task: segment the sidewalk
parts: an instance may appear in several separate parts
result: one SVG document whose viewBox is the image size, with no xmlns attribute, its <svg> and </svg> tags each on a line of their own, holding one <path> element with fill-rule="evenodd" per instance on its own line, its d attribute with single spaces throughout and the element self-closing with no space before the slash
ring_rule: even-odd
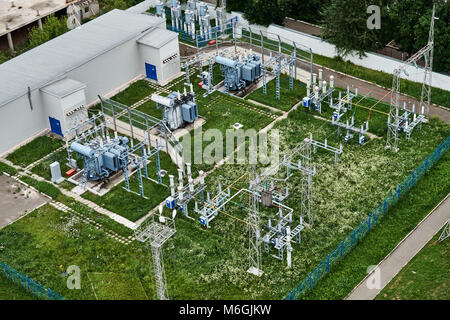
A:
<svg viewBox="0 0 450 320">
<path fill-rule="evenodd" d="M 450 193 L 447 197 L 423 219 L 392 251 L 378 266 L 380 270 L 381 280 L 381 289 L 369 289 L 366 284 L 368 278 L 372 273 L 366 276 L 352 291 L 346 298 L 346 300 L 373 300 L 379 293 L 397 274 L 432 238 L 444 225 L 450 218 Z"/>
</svg>

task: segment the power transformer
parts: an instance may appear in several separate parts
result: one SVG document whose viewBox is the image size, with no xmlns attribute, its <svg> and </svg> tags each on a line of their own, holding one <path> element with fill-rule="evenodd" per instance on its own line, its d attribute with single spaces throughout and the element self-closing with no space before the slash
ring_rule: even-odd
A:
<svg viewBox="0 0 450 320">
<path fill-rule="evenodd" d="M 107 142 L 98 137 L 92 140 L 87 144 L 82 144 L 79 142 L 74 142 L 70 145 L 70 149 L 78 155 L 82 157 L 84 161 L 84 177 L 86 181 L 93 180 L 102 180 L 107 178 L 121 169 L 128 165 L 128 154 L 129 148 L 127 144 L 129 139 L 121 136 L 113 139 L 107 138 Z"/>
<path fill-rule="evenodd" d="M 260 57 L 255 54 L 250 54 L 242 59 L 237 58 L 233 59 L 227 58 L 223 56 L 216 56 L 215 62 L 219 64 L 224 76 L 224 82 L 227 90 L 237 91 L 242 89 L 254 82 L 260 77 L 261 73 L 261 66 Z"/>
<path fill-rule="evenodd" d="M 173 92 L 166 97 L 161 96 L 157 94 L 153 94 L 151 97 L 152 101 L 156 102 L 158 108 L 163 110 L 163 116 L 162 120 L 170 130 L 174 130 L 181 127 L 185 126 L 186 123 L 192 123 L 198 119 L 198 107 L 195 101 L 195 94 L 191 87 L 191 92 L 186 92 L 186 89 L 182 95 L 180 92 Z"/>
</svg>

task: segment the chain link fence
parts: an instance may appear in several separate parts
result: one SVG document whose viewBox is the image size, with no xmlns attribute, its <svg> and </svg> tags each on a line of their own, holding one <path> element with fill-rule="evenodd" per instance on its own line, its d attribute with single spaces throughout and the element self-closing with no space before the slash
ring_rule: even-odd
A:
<svg viewBox="0 0 450 320">
<path fill-rule="evenodd" d="M 33 294 L 39 299 L 62 300 L 66 300 L 65 298 L 55 292 L 51 291 L 51 288 L 46 288 L 40 284 L 26 276 L 16 270 L 1 262 L 0 263 L 0 272 L 3 273 L 5 277 L 16 284 L 21 285 L 25 289 Z"/>
<path fill-rule="evenodd" d="M 427 171 L 439 161 L 441 155 L 449 149 L 450 145 L 450 136 L 448 136 L 445 141 L 438 146 L 423 162 L 378 205 L 336 248 L 309 273 L 288 295 L 284 300 L 294 300 L 298 299 L 309 289 L 313 288 L 324 275 L 330 272 L 330 268 L 355 247 L 359 240 L 365 236 L 378 222 L 382 216 L 388 212 L 391 207 L 395 205 L 397 201 L 413 187 L 416 182 L 420 180 Z"/>
</svg>

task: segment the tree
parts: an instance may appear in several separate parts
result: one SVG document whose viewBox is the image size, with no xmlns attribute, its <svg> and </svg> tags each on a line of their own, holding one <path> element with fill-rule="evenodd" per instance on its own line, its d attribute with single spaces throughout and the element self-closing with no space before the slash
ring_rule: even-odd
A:
<svg viewBox="0 0 450 320">
<path fill-rule="evenodd" d="M 31 28 L 28 34 L 28 49 L 30 49 L 40 45 L 68 31 L 67 22 L 67 17 L 62 17 L 58 19 L 53 14 L 48 16 L 42 25 L 42 30 L 37 26 Z"/>
<path fill-rule="evenodd" d="M 439 19 L 435 21 L 435 32 L 434 39 L 435 43 L 434 48 L 434 56 L 433 69 L 436 71 L 450 73 L 450 5 L 450 1 L 440 1 L 436 8 L 436 15 Z M 429 14 L 422 17 L 419 22 L 418 29 L 422 31 L 426 30 L 427 25 L 429 30 L 430 19 L 431 15 L 431 10 L 429 10 Z M 428 20 L 426 19 L 428 15 Z"/>
<path fill-rule="evenodd" d="M 282 25 L 285 17 L 285 13 L 280 5 L 281 0 L 252 0 L 247 4 L 246 9 L 244 13 L 244 17 L 251 23 L 260 25 L 267 26 L 272 23 L 278 24 Z"/>
<path fill-rule="evenodd" d="M 231 0 L 227 0 L 226 3 L 226 8 L 228 12 L 235 11 L 239 12 L 243 12 L 243 13 L 247 12 L 247 9 L 248 5 L 253 1 Z"/>
<path fill-rule="evenodd" d="M 288 17 L 312 23 L 316 23 L 320 21 L 320 12 L 321 8 L 329 4 L 332 0 L 310 0 L 306 1 L 298 0 L 283 0 L 281 4 L 286 15 Z"/>
<path fill-rule="evenodd" d="M 403 0 L 395 3 L 392 7 L 390 14 L 394 23 L 393 28 L 394 31 L 392 35 L 396 43 L 400 46 L 402 50 L 412 55 L 427 44 L 428 40 L 432 11 L 433 0 Z M 436 15 L 439 19 L 435 20 L 434 49 L 434 53 L 433 70 L 437 71 L 446 72 L 450 72 L 450 50 L 449 46 L 450 40 L 450 2 L 443 0 L 436 1 Z"/>
<path fill-rule="evenodd" d="M 411 54 L 417 51 L 417 47 L 422 47 L 426 45 L 427 39 L 419 45 L 417 45 L 417 35 L 415 29 L 419 22 L 420 17 L 432 7 L 433 0 L 404 0 L 402 1 L 395 1 L 391 6 L 389 12 L 392 23 L 392 35 L 397 45 L 400 45 L 401 49 Z M 428 33 L 430 20 L 429 18 L 428 23 L 428 27 L 426 32 Z"/>
<path fill-rule="evenodd" d="M 365 51 L 372 50 L 382 47 L 389 41 L 390 28 L 391 24 L 386 6 L 382 6 L 387 0 L 374 0 L 370 1 L 362 0 L 333 0 L 321 13 L 322 19 L 321 24 L 323 28 L 323 32 L 322 37 L 336 46 L 338 55 L 345 56 L 356 50 L 360 56 L 365 56 Z M 377 5 L 381 7 L 381 29 L 368 29 L 367 24 L 367 20 L 370 16 L 367 12 L 368 5 Z"/>
</svg>

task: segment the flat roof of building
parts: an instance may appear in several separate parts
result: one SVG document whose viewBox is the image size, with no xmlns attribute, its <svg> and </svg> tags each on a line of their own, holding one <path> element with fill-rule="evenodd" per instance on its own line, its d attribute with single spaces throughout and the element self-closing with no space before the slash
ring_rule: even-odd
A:
<svg viewBox="0 0 450 320">
<path fill-rule="evenodd" d="M 58 81 L 51 84 L 40 89 L 41 91 L 51 95 L 59 98 L 63 98 L 69 95 L 82 89 L 86 88 L 86 85 L 78 81 L 69 78 L 65 78 L 63 79 Z"/>
<path fill-rule="evenodd" d="M 0 65 L 0 106 L 1 106 L 22 96 L 28 92 L 28 86 L 32 90 L 40 88 L 65 77 L 66 73 L 76 68 L 131 39 L 136 38 L 140 35 L 160 24 L 165 19 L 148 15 L 132 13 L 121 10 L 115 9 L 68 32 L 22 54 Z"/>
<path fill-rule="evenodd" d="M 78 0 L 66 2 L 66 0 L 2 0 L 0 3 L 0 36 L 25 26 L 39 19 L 63 9 L 78 1 Z"/>
<path fill-rule="evenodd" d="M 178 37 L 177 33 L 167 30 L 159 29 L 155 29 L 148 32 L 140 38 L 138 39 L 138 43 L 139 43 L 150 46 L 156 48 L 160 48 L 174 39 Z"/>
</svg>

